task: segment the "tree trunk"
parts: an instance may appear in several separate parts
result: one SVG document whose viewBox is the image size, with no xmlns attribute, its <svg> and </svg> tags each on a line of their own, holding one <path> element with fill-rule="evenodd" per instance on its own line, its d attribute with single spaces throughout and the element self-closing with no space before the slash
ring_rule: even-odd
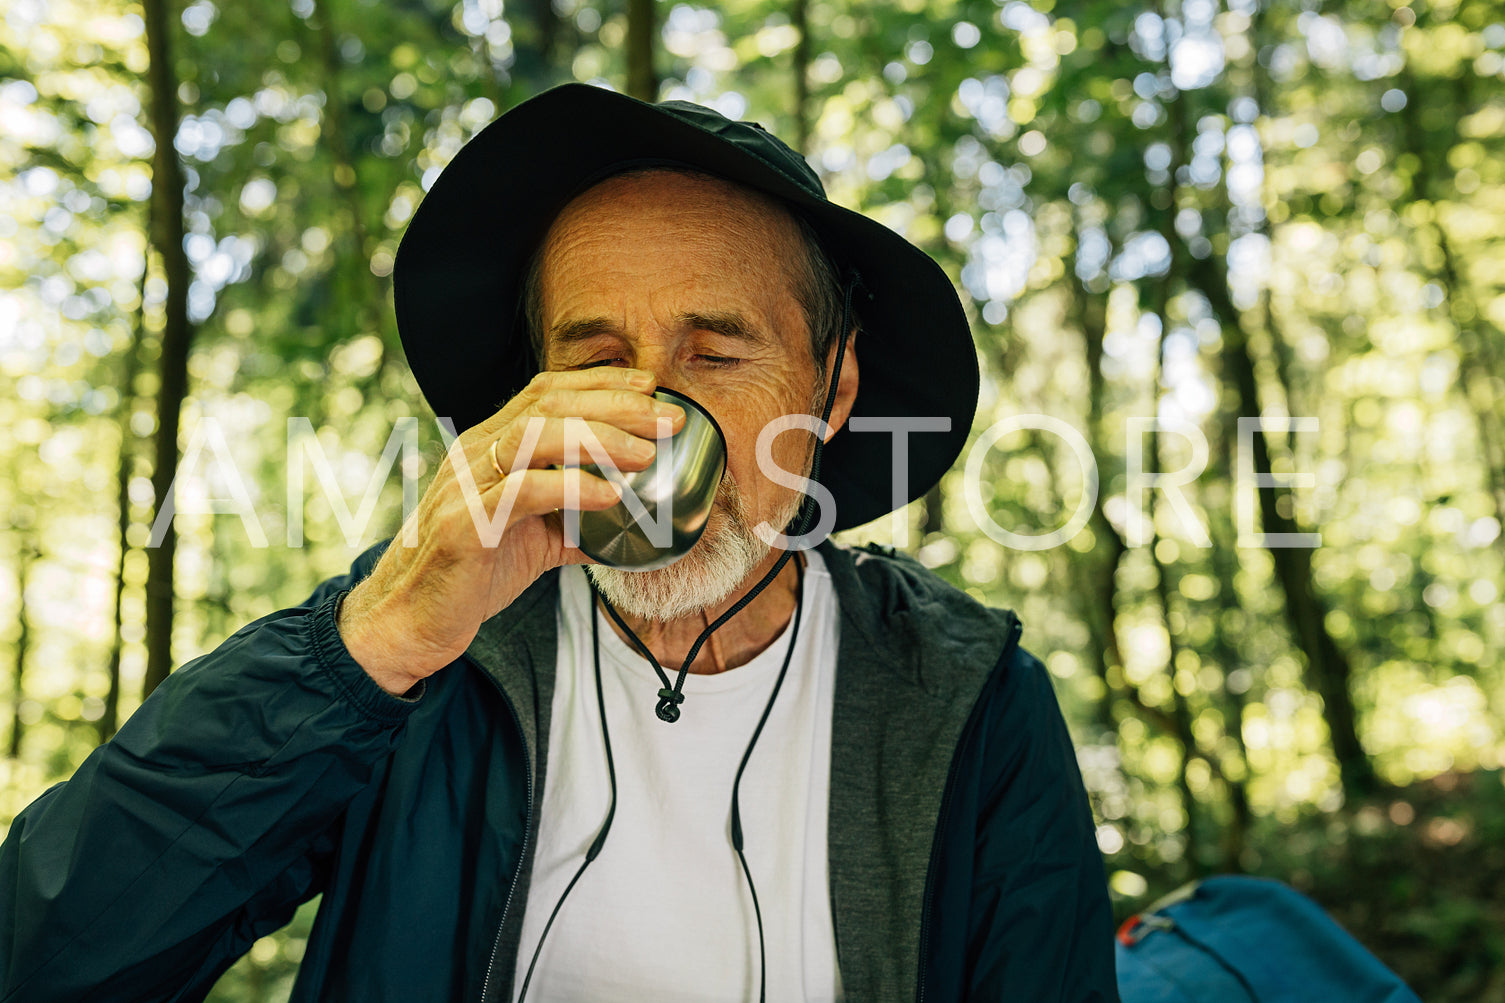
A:
<svg viewBox="0 0 1505 1003">
<path fill-rule="evenodd" d="M 1419 107 L 1421 102 L 1417 82 L 1408 66 L 1399 75 L 1408 99 L 1400 112 L 1406 147 L 1416 159 L 1417 167 L 1411 176 L 1407 201 L 1426 204 L 1431 208 L 1428 236 L 1435 242 L 1441 257 L 1441 271 L 1433 277 L 1443 291 L 1442 307 L 1457 330 L 1456 348 L 1460 365 L 1460 389 L 1464 404 L 1474 417 L 1480 443 L 1486 484 L 1493 501 L 1497 519 L 1505 525 L 1505 430 L 1502 426 L 1497 391 L 1502 370 L 1494 355 L 1492 342 L 1500 336 L 1474 301 L 1470 289 L 1462 278 L 1447 230 L 1436 212 L 1437 183 L 1431 148 L 1421 122 Z M 1449 121 L 1456 122 L 1468 112 L 1465 108 L 1454 106 Z M 1443 149 L 1453 146 L 1454 135 Z"/>
<path fill-rule="evenodd" d="M 654 0 L 628 0 L 627 25 L 627 94 L 640 100 L 652 102 L 657 100 L 659 81 L 654 67 L 655 39 L 657 28 Z"/>
<path fill-rule="evenodd" d="M 1355 709 L 1351 694 L 1352 670 L 1348 657 L 1326 628 L 1327 605 L 1313 584 L 1310 549 L 1272 546 L 1269 550 L 1284 595 L 1286 616 L 1294 639 L 1306 658 L 1308 685 L 1322 697 L 1324 716 L 1348 801 L 1352 801 L 1374 790 L 1377 777 L 1358 737 Z M 1192 280 L 1207 299 L 1222 328 L 1222 363 L 1224 380 L 1233 383 L 1240 415 L 1250 417 L 1261 414 L 1254 364 L 1239 311 L 1229 295 L 1225 263 L 1215 254 L 1192 265 Z M 1264 486 L 1257 490 L 1262 530 L 1269 535 L 1299 532 L 1295 517 L 1282 514 L 1280 498 L 1290 505 L 1288 490 Z M 1257 429 L 1253 436 L 1253 458 L 1256 471 L 1271 470 L 1271 449 L 1266 433 Z"/>
<path fill-rule="evenodd" d="M 1101 489 L 1088 524 L 1096 542 L 1091 554 L 1074 563 L 1083 582 L 1077 591 L 1080 612 L 1090 631 L 1092 667 L 1103 688 L 1095 710 L 1099 727 L 1110 734 L 1116 733 L 1115 693 L 1122 678 L 1123 661 L 1116 634 L 1116 575 L 1126 548 L 1124 540 L 1108 520 L 1104 512 L 1105 493 Z M 1098 457 L 1118 455 L 1108 450 L 1103 430 L 1105 384 L 1102 372 L 1103 341 L 1106 333 L 1107 295 L 1086 290 L 1079 281 L 1068 280 L 1072 291 L 1071 308 L 1072 321 L 1082 336 L 1088 380 L 1087 435 L 1093 454 Z M 1109 478 L 1100 476 L 1100 483 L 1107 485 Z"/>
<path fill-rule="evenodd" d="M 1104 513 L 1106 492 L 1100 491 L 1089 525 L 1098 543 L 1086 560 L 1070 562 L 1081 570 L 1077 592 L 1078 608 L 1092 635 L 1092 667 L 1102 683 L 1103 693 L 1095 712 L 1099 724 L 1108 734 L 1115 734 L 1122 719 L 1117 698 L 1123 696 L 1136 715 L 1164 733 L 1181 737 L 1188 754 L 1205 762 L 1214 776 L 1225 783 L 1228 776 L 1216 751 L 1197 746 L 1189 728 L 1178 724 L 1175 715 L 1149 703 L 1138 688 L 1124 676 L 1124 658 L 1116 631 L 1117 573 L 1128 546 Z M 1078 283 L 1072 283 L 1071 316 L 1084 341 L 1089 380 L 1087 426 L 1089 444 L 1097 457 L 1117 455 L 1108 449 L 1103 429 L 1106 388 L 1101 369 L 1105 331 L 1107 294 L 1089 292 Z M 1103 475 L 1100 482 L 1107 484 L 1112 478 Z"/>
<path fill-rule="evenodd" d="M 1283 334 L 1280 323 L 1274 312 L 1271 286 L 1266 281 L 1259 292 L 1259 311 L 1270 350 L 1270 362 L 1283 395 L 1287 415 L 1301 415 L 1310 413 L 1296 387 L 1296 367 L 1291 346 Z M 1268 68 L 1258 57 L 1265 40 L 1269 37 L 1268 16 L 1272 5 L 1270 0 L 1263 0 L 1255 5 L 1248 32 L 1251 51 L 1255 54 L 1249 61 L 1250 83 L 1249 91 L 1261 116 L 1270 117 L 1275 115 L 1275 92 Z M 1265 206 L 1272 204 L 1278 197 L 1273 188 L 1272 171 L 1265 170 L 1261 199 Z M 1274 243 L 1268 213 L 1262 215 L 1252 231 Z M 1294 440 L 1290 432 L 1279 436 L 1288 453 L 1292 452 Z"/>
<path fill-rule="evenodd" d="M 39 554 L 28 538 L 19 547 L 17 565 L 18 608 L 18 633 L 14 651 L 12 698 L 12 724 L 7 753 L 12 760 L 19 758 L 25 728 L 21 711 L 24 698 L 24 678 L 26 661 L 29 654 L 31 634 L 31 619 L 25 593 L 32 566 Z"/>
<path fill-rule="evenodd" d="M 97 723 L 98 739 L 101 744 L 109 740 L 118 728 L 121 681 L 120 673 L 123 648 L 122 628 L 123 624 L 122 610 L 125 563 L 130 550 L 128 537 L 131 520 L 129 485 L 134 465 L 133 433 L 131 429 L 131 419 L 136 398 L 134 388 L 140 368 L 141 345 L 145 337 L 145 304 L 150 254 L 144 261 L 140 287 L 140 301 L 136 314 L 132 342 L 126 352 L 121 378 L 118 422 L 121 436 L 117 472 L 118 535 L 118 555 L 113 613 L 114 619 L 113 637 L 108 663 L 109 686 L 102 715 Z"/>
<path fill-rule="evenodd" d="M 187 310 L 187 294 L 191 273 L 184 246 L 184 180 L 173 141 L 178 127 L 177 85 L 167 0 L 144 0 L 143 9 L 149 55 L 150 125 L 155 144 L 151 209 L 151 243 L 161 258 L 167 289 L 159 366 L 158 415 L 152 483 L 157 507 L 172 503 L 169 494 L 176 469 L 181 408 L 187 391 L 187 364 L 193 333 Z M 177 537 L 170 523 L 158 547 L 150 549 L 147 588 L 147 661 L 144 695 L 149 695 L 171 670 L 174 599 L 173 568 Z"/>
<path fill-rule="evenodd" d="M 798 33 L 798 41 L 793 52 L 792 72 L 793 76 L 797 150 L 806 156 L 810 155 L 811 127 L 809 76 L 812 54 L 808 15 L 808 0 L 792 0 L 790 15 L 792 24 Z"/>
<path fill-rule="evenodd" d="M 1189 780 L 1189 767 L 1196 750 L 1192 729 L 1192 718 L 1187 697 L 1176 684 L 1177 665 L 1182 646 L 1172 622 L 1171 584 L 1174 571 L 1158 554 L 1159 534 L 1152 528 L 1150 536 L 1150 552 L 1155 571 L 1155 594 L 1166 626 L 1168 645 L 1166 673 L 1171 685 L 1172 708 L 1170 714 L 1173 734 L 1180 748 L 1177 778 L 1177 788 L 1186 816 L 1185 839 L 1185 859 L 1192 878 L 1203 872 L 1200 856 L 1199 828 L 1201 824 L 1198 802 Z M 1146 455 L 1161 470 L 1158 432 L 1151 432 L 1151 447 Z M 1153 522 L 1153 492 L 1149 492 L 1145 516 Z"/>
<path fill-rule="evenodd" d="M 355 167 L 348 139 L 345 98 L 342 92 L 340 58 L 330 12 L 330 0 L 319 0 L 312 4 L 308 21 L 315 35 L 319 59 L 320 81 L 325 97 L 321 135 L 327 143 L 334 161 L 334 179 L 339 198 L 349 218 L 344 228 L 353 238 L 358 258 L 366 252 L 367 233 L 359 200 Z"/>
<path fill-rule="evenodd" d="M 1162 559 L 1159 544 L 1161 539 L 1155 524 L 1155 495 L 1153 490 L 1147 492 L 1145 515 L 1150 524 L 1149 551 L 1155 574 L 1155 594 L 1166 627 L 1168 659 L 1165 669 L 1171 688 L 1173 734 L 1181 750 L 1176 785 L 1186 816 L 1184 857 L 1191 877 L 1201 874 L 1199 834 L 1199 807 L 1189 779 L 1189 766 L 1195 750 L 1188 699 L 1176 684 L 1177 663 L 1183 646 L 1172 622 L 1171 585 L 1173 570 Z M 1166 170 L 1169 178 L 1162 190 L 1166 204 L 1159 214 L 1159 228 L 1171 256 L 1164 279 L 1152 280 L 1154 310 L 1160 322 L 1160 338 L 1156 348 L 1157 359 L 1150 388 L 1151 413 L 1158 416 L 1163 373 L 1164 341 L 1171 324 L 1169 309 L 1172 285 L 1181 281 L 1184 262 L 1174 225 L 1177 208 L 1177 174 L 1186 162 L 1185 115 L 1184 100 L 1177 91 L 1169 100 L 1167 140 L 1172 156 Z M 1161 456 L 1161 439 L 1158 429 L 1152 429 L 1146 458 L 1157 471 L 1166 469 Z"/>
<path fill-rule="evenodd" d="M 1223 730 L 1232 740 L 1237 751 L 1243 779 L 1233 780 L 1225 777 L 1231 812 L 1230 824 L 1222 831 L 1222 871 L 1235 873 L 1244 870 L 1242 859 L 1252 818 L 1246 783 L 1250 770 L 1248 751 L 1244 736 L 1244 716 L 1247 688 L 1230 685 L 1231 675 L 1242 668 L 1248 675 L 1252 686 L 1252 670 L 1245 664 L 1238 646 L 1229 639 L 1225 614 L 1240 607 L 1235 580 L 1236 529 L 1216 518 L 1208 530 L 1213 543 L 1210 555 L 1211 569 L 1218 588 L 1217 608 L 1208 612 L 1214 619 L 1212 654 L 1221 669 L 1228 719 Z M 1235 453 L 1233 427 L 1225 421 L 1223 434 L 1218 436 L 1218 474 L 1226 484 L 1232 484 Z"/>
<path fill-rule="evenodd" d="M 561 29 L 565 27 L 551 0 L 524 0 L 517 4 L 507 4 L 507 17 L 512 27 L 515 58 L 511 78 L 523 85 L 524 93 L 533 93 L 543 89 L 567 75 L 569 63 L 568 58 L 557 59 L 566 72 L 561 74 L 555 66 L 556 57 L 569 56 L 559 51 L 565 47 Z M 500 110 L 503 103 L 494 96 Z"/>
<path fill-rule="evenodd" d="M 365 382 L 372 387 L 378 387 L 389 358 L 388 346 L 396 342 L 395 333 L 388 330 L 388 312 L 382 282 L 369 271 L 370 244 L 349 137 L 346 100 L 343 94 L 341 64 L 330 8 L 332 0 L 317 0 L 312 6 L 308 21 L 315 35 L 320 59 L 321 86 L 326 96 L 321 134 L 326 141 L 334 162 L 333 178 L 346 219 L 334 228 L 342 247 L 335 267 L 348 275 L 346 292 L 357 304 L 359 332 L 376 334 L 382 347 L 375 370 Z"/>
<path fill-rule="evenodd" d="M 1294 640 L 1306 659 L 1306 684 L 1322 698 L 1323 710 L 1346 799 L 1351 802 L 1374 789 L 1377 777 L 1357 735 L 1356 712 L 1351 695 L 1352 669 L 1347 656 L 1326 627 L 1327 607 L 1312 581 L 1310 549 L 1270 547 L 1270 553 L 1284 597 L 1285 615 Z M 1222 381 L 1234 387 L 1238 416 L 1255 417 L 1262 413 L 1245 317 L 1229 295 L 1226 259 L 1214 253 L 1192 265 L 1190 281 L 1206 298 L 1223 331 Z M 1272 87 L 1258 55 L 1266 40 L 1268 3 L 1257 4 L 1250 26 L 1252 96 L 1261 115 L 1271 113 Z M 1261 487 L 1257 493 L 1264 533 L 1296 533 L 1294 508 L 1290 517 L 1281 514 L 1280 503 L 1291 505 L 1289 490 Z M 1278 373 L 1291 408 L 1291 375 L 1266 289 L 1260 299 Z M 1271 471 L 1271 442 L 1268 433 L 1256 429 L 1252 442 L 1256 471 Z M 1259 229 L 1269 236 L 1267 221 Z M 1232 588 L 1230 571 L 1226 587 Z"/>
</svg>

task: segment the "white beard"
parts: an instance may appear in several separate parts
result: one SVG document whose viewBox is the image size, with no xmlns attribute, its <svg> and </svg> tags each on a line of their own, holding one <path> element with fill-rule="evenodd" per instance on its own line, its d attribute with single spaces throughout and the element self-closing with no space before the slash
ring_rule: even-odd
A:
<svg viewBox="0 0 1505 1003">
<path fill-rule="evenodd" d="M 622 613 L 647 620 L 666 622 L 693 615 L 721 604 L 737 590 L 773 548 L 754 533 L 736 484 L 727 473 L 718 491 L 717 499 L 703 535 L 687 555 L 670 566 L 650 571 L 631 571 L 599 565 L 588 565 L 585 570 L 605 598 Z M 804 497 L 793 492 L 772 518 L 772 525 L 783 533 L 797 512 Z"/>
</svg>

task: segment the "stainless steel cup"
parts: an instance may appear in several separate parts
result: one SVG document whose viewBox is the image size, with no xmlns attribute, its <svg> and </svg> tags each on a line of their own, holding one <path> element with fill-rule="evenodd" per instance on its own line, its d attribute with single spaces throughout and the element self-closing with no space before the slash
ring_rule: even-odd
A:
<svg viewBox="0 0 1505 1003">
<path fill-rule="evenodd" d="M 696 402 L 675 390 L 659 389 L 654 395 L 657 400 L 678 405 L 686 412 L 685 424 L 677 434 L 658 440 L 656 461 L 642 472 L 619 472 L 585 464 L 583 468 L 623 487 L 624 499 L 610 509 L 579 513 L 579 548 L 596 562 L 626 570 L 645 571 L 668 566 L 687 554 L 704 532 L 726 465 L 725 438 L 714 418 Z"/>
</svg>

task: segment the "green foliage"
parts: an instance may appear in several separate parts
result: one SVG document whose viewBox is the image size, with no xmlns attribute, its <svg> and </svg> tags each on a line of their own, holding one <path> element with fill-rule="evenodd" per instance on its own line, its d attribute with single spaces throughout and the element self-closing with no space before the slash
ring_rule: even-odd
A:
<svg viewBox="0 0 1505 1003">
<path fill-rule="evenodd" d="M 1074 451 L 1049 430 L 1008 434 L 984 457 L 975 501 L 959 466 L 926 504 L 852 535 L 896 542 L 979 599 L 1019 609 L 1073 723 L 1120 909 L 1129 912 L 1196 873 L 1236 868 L 1283 878 L 1315 895 L 1431 1000 L 1498 996 L 1505 971 L 1500 931 L 1505 618 L 1500 530 L 1505 513 L 1505 276 L 1497 243 L 1505 224 L 1505 17 L 1477 0 L 1389 3 L 904 0 L 880 5 L 809 1 L 809 105 L 796 108 L 800 50 L 793 2 L 738 0 L 712 7 L 660 2 L 662 96 L 704 101 L 791 138 L 809 122 L 808 154 L 835 196 L 908 235 L 954 276 L 973 324 L 986 381 L 975 433 L 1016 414 L 1048 414 L 1081 432 L 1102 480 L 1095 509 Z M 193 0 L 174 9 L 196 339 L 184 434 L 216 418 L 271 546 L 260 548 L 234 514 L 179 518 L 179 662 L 255 617 L 288 604 L 401 523 L 401 487 L 388 476 L 373 516 L 349 538 L 323 486 L 306 490 L 305 544 L 287 546 L 288 417 L 307 416 L 353 510 L 399 417 L 420 417 L 419 484 L 442 455 L 439 436 L 400 357 L 388 282 L 401 232 L 439 169 L 498 111 L 563 79 L 625 82 L 625 5 L 573 0 L 294 0 L 287 5 Z M 138 7 L 123 0 L 17 0 L 0 19 L 0 398 L 2 608 L 14 612 L 0 638 L 10 721 L 21 755 L 0 763 L 0 817 L 7 819 L 89 753 L 108 696 L 116 560 L 116 470 L 124 450 L 131 502 L 121 621 L 124 718 L 140 692 L 155 358 L 165 291 L 145 239 L 151 138 L 144 130 L 146 53 Z M 1270 502 L 1323 543 L 1310 553 L 1308 610 L 1350 665 L 1358 734 L 1383 789 L 1353 801 L 1332 751 L 1333 706 L 1320 695 L 1311 647 L 1295 634 L 1277 555 L 1239 541 L 1257 528 L 1252 487 L 1235 476 L 1248 386 L 1264 414 L 1318 417 L 1318 433 L 1270 434 L 1272 469 L 1314 474 L 1315 485 Z M 1162 493 L 1144 509 L 1130 469 L 1132 420 L 1160 415 L 1207 440 L 1208 469 L 1183 489 L 1191 519 Z M 312 918 L 307 906 L 288 930 L 260 943 L 215 991 L 221 1001 L 284 998 Z M 976 516 L 1023 535 L 1061 527 L 1081 502 L 1092 518 L 1070 541 L 1039 551 L 1005 548 Z M 1174 470 L 1190 460 L 1183 431 L 1140 439 L 1149 469 Z M 199 467 L 179 491 L 224 498 L 228 486 Z M 139 330 L 142 370 L 124 383 Z"/>
</svg>

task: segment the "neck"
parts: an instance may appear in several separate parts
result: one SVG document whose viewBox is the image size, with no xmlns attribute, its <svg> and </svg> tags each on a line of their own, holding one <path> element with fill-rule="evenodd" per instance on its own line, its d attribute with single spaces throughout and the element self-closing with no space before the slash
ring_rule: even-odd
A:
<svg viewBox="0 0 1505 1003">
<path fill-rule="evenodd" d="M 688 670 L 694 674 L 715 674 L 744 665 L 771 645 L 792 618 L 797 600 L 803 558 L 797 553 L 780 571 L 777 577 L 744 608 L 710 635 Z M 767 574 L 782 553 L 773 549 L 724 602 L 693 615 L 670 621 L 651 620 L 621 613 L 623 619 L 671 676 L 679 669 L 694 643 L 707 626 L 744 596 Z M 626 643 L 632 643 L 610 617 L 603 618 Z"/>
</svg>

